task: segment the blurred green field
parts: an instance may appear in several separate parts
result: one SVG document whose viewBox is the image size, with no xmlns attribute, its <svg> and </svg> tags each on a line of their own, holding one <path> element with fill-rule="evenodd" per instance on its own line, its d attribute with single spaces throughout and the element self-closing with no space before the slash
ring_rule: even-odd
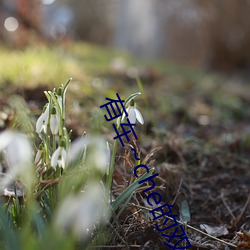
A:
<svg viewBox="0 0 250 250">
<path fill-rule="evenodd" d="M 86 81 L 88 77 L 93 76 L 97 73 L 104 73 L 108 71 L 113 57 L 117 56 L 125 58 L 126 60 L 130 60 L 128 55 L 85 43 L 68 43 L 70 44 L 45 46 L 46 45 L 30 46 L 24 49 L 13 49 L 2 46 L 0 46 L 0 55 L 1 59 L 0 64 L 0 83 L 8 83 L 26 86 L 33 86 L 41 84 L 54 85 L 64 81 L 70 77 L 78 81 Z"/>
</svg>

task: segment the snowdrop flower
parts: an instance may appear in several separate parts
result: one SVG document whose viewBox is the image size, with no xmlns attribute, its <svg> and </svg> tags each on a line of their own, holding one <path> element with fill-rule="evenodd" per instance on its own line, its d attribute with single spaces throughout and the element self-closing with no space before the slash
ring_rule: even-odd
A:
<svg viewBox="0 0 250 250">
<path fill-rule="evenodd" d="M 45 134 L 47 131 L 47 127 L 49 116 L 49 104 L 45 104 L 47 105 L 45 106 L 43 111 L 41 115 L 38 119 L 36 125 L 36 132 L 39 133 L 43 131 Z"/>
<path fill-rule="evenodd" d="M 95 137 L 94 139 L 93 137 L 93 150 L 90 154 L 90 158 L 89 160 L 93 162 L 96 168 L 100 171 L 104 173 L 107 172 L 108 168 L 109 168 L 111 155 L 110 150 L 107 143 L 103 138 L 99 137 Z"/>
<path fill-rule="evenodd" d="M 89 144 L 89 140 L 88 136 L 84 136 L 86 135 L 83 136 L 78 138 L 72 143 L 71 144 L 68 150 L 68 160 L 69 164 L 71 164 L 76 160 L 80 158 L 82 159 L 84 154 L 84 152 L 86 152 L 87 145 Z"/>
<path fill-rule="evenodd" d="M 98 170 L 103 173 L 105 173 L 109 167 L 111 155 L 109 147 L 108 148 L 107 143 L 102 137 L 98 136 L 93 136 L 85 135 L 85 136 L 74 141 L 71 145 L 68 152 L 68 160 L 69 164 L 73 163 L 79 157 L 81 157 L 81 160 L 87 162 L 86 166 L 93 166 Z M 88 154 L 86 154 L 86 150 L 88 150 Z"/>
<path fill-rule="evenodd" d="M 105 202 L 104 198 L 105 196 L 103 188 L 99 182 L 93 182 L 85 188 L 85 190 L 78 195 L 73 195 L 69 196 L 65 199 L 57 212 L 55 220 L 55 224 L 56 228 L 63 232 L 72 233 L 77 239 L 84 240 L 90 237 L 96 225 L 107 220 L 109 210 L 107 202 Z"/>
<path fill-rule="evenodd" d="M 56 166 L 58 166 L 63 169 L 65 168 L 67 157 L 67 153 L 64 147 L 63 143 L 61 143 L 57 149 L 56 149 L 52 155 L 51 160 L 51 165 L 55 170 Z"/>
<path fill-rule="evenodd" d="M 43 147 L 42 143 L 40 144 L 35 157 L 35 164 L 38 164 L 38 166 L 41 162 L 42 157 L 43 153 Z"/>
<path fill-rule="evenodd" d="M 135 124 L 137 119 L 141 124 L 144 124 L 144 120 L 141 113 L 140 112 L 135 106 L 135 103 L 133 99 L 132 99 L 129 106 L 126 110 L 127 114 L 128 114 L 128 118 L 131 124 Z M 122 121 L 125 117 L 125 114 L 124 112 L 122 119 Z"/>
<path fill-rule="evenodd" d="M 20 133 L 15 132 L 7 130 L 0 134 L 0 152 L 2 152 L 8 167 L 7 173 L 5 179 L 1 180 L 1 188 L 5 186 L 5 187 L 18 176 L 22 178 L 27 186 L 30 186 L 33 180 L 32 163 L 32 155 L 33 157 L 32 148 L 30 142 L 26 136 Z"/>
<path fill-rule="evenodd" d="M 55 107 L 53 107 L 52 110 L 50 118 L 50 129 L 52 134 L 54 135 L 58 134 L 60 122 L 59 121 L 59 116 L 57 111 Z"/>
</svg>

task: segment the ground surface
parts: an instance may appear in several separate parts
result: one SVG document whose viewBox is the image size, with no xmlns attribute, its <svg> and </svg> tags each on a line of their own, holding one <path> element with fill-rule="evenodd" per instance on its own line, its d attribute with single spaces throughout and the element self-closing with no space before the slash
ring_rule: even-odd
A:
<svg viewBox="0 0 250 250">
<path fill-rule="evenodd" d="M 235 245 L 239 244 L 239 238 L 235 236 L 237 231 L 250 230 L 250 93 L 250 84 L 248 80 L 237 75 L 223 75 L 160 63 L 134 61 L 127 55 L 120 56 L 118 52 L 112 53 L 86 45 L 66 46 L 57 49 L 43 50 L 43 54 L 52 56 L 54 60 L 61 59 L 58 72 L 54 69 L 53 74 L 49 76 L 38 65 L 44 61 L 33 61 L 31 48 L 21 55 L 30 59 L 24 62 L 26 69 L 25 79 L 19 77 L 23 69 L 18 69 L 2 74 L 1 83 L 1 110 L 5 110 L 11 117 L 10 98 L 11 94 L 19 94 L 26 99 L 34 117 L 46 102 L 42 91 L 61 84 L 62 76 L 74 77 L 68 92 L 68 126 L 74 130 L 74 138 L 85 131 L 89 132 L 93 131 L 92 117 L 99 114 L 99 106 L 105 103 L 105 97 L 113 97 L 118 92 L 122 98 L 134 92 L 141 91 L 143 95 L 137 100 L 137 105 L 144 117 L 145 125 L 135 128 L 139 139 L 132 143 L 141 151 L 141 158 L 150 167 L 155 167 L 160 177 L 157 181 L 157 189 L 162 195 L 164 201 L 173 204 L 177 214 L 190 212 L 191 217 L 187 224 L 201 230 L 206 227 L 207 233 Z M 138 206 L 146 207 L 142 190 L 138 190 L 127 206 L 116 226 L 113 239 L 108 243 L 111 249 L 147 249 L 165 249 L 163 238 L 150 220 L 147 210 Z M 128 145 L 119 149 L 119 157 L 117 158 L 113 189 L 114 195 L 119 195 L 129 182 L 133 181 L 133 169 L 135 164 Z M 188 227 L 187 235 L 193 245 L 191 249 L 233 249 L 233 248 L 210 238 Z M 113 136 L 112 125 L 104 120 L 100 127 L 103 134 L 113 144 Z M 143 87 L 137 85 L 133 75 L 139 72 Z M 1 122 L 2 129 L 9 124 L 5 121 Z M 42 52 L 33 48 L 34 55 Z M 8 49 L 2 49 L 2 53 L 8 54 Z M 57 73 L 65 69 L 62 74 L 57 78 Z M 189 205 L 183 209 L 184 203 Z"/>
</svg>

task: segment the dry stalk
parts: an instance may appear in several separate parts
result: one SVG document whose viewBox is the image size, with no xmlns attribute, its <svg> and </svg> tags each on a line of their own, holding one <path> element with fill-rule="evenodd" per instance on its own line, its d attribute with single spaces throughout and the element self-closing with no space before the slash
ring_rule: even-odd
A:
<svg viewBox="0 0 250 250">
<path fill-rule="evenodd" d="M 189 228 L 202 234 L 207 236 L 208 237 L 212 239 L 220 242 L 234 248 L 237 248 L 237 246 L 233 244 L 217 238 L 206 233 L 198 229 L 191 226 L 186 223 L 184 223 L 180 221 L 176 220 L 178 223 Z M 130 203 L 129 205 L 137 207 L 143 209 L 150 211 L 152 210 L 148 208 L 143 206 L 134 204 L 132 202 L 132 204 Z M 168 219 L 173 220 L 173 218 L 166 216 Z M 157 213 L 156 211 L 155 213 Z"/>
</svg>

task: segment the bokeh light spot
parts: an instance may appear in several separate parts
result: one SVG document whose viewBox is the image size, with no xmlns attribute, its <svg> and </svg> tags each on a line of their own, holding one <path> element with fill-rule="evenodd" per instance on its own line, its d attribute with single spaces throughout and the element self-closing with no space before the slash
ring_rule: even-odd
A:
<svg viewBox="0 0 250 250">
<path fill-rule="evenodd" d="M 55 0 L 42 0 L 41 2 L 43 3 L 41 4 L 48 5 L 52 4 Z"/>
<path fill-rule="evenodd" d="M 52 39 L 58 40 L 62 39 L 66 36 L 67 32 L 66 28 L 65 26 L 61 24 L 56 24 L 58 25 L 53 25 L 51 28 L 50 32 L 52 37 L 54 38 Z"/>
<path fill-rule="evenodd" d="M 12 17 L 9 17 L 5 19 L 4 24 L 5 29 L 10 32 L 13 32 L 17 30 L 19 23 L 18 25 L 18 20 L 16 18 Z"/>
</svg>

